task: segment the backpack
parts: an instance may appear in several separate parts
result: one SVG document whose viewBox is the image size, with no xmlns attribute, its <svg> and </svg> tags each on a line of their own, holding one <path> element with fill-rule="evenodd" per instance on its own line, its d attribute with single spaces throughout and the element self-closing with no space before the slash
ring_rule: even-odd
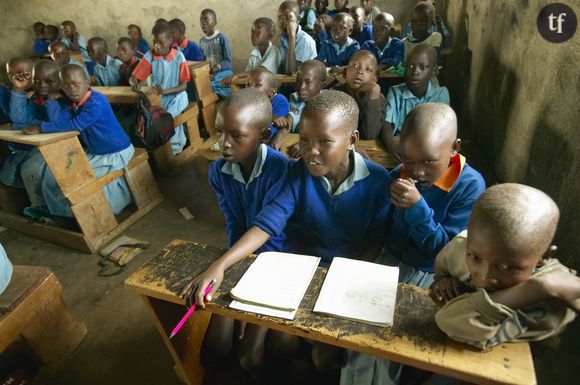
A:
<svg viewBox="0 0 580 385">
<path fill-rule="evenodd" d="M 147 96 L 142 92 L 138 92 L 139 96 L 139 102 L 137 116 L 136 136 L 140 139 L 147 150 L 153 150 L 165 144 L 175 134 L 174 121 L 172 115 L 159 106 L 152 106 Z"/>
</svg>

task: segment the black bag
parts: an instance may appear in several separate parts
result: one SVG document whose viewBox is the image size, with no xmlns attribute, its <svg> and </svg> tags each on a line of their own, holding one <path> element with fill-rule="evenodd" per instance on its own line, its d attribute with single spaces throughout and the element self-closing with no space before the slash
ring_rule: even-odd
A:
<svg viewBox="0 0 580 385">
<path fill-rule="evenodd" d="M 153 150 L 165 144 L 175 134 L 174 121 L 172 115 L 159 106 L 152 106 L 148 98 L 143 92 L 139 92 L 139 102 L 137 116 L 136 136 L 142 141 L 147 150 Z"/>
</svg>

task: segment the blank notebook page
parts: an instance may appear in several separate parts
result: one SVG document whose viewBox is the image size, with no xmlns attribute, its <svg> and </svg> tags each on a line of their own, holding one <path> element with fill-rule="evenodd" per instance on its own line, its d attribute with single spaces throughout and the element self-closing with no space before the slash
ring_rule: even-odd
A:
<svg viewBox="0 0 580 385">
<path fill-rule="evenodd" d="M 399 271 L 398 267 L 393 267 L 367 262 L 344 258 L 335 257 L 328 271 L 313 311 L 381 326 L 392 326 L 395 306 Z"/>
<path fill-rule="evenodd" d="M 309 256 L 276 252 L 265 252 L 260 254 L 244 274 L 238 283 L 229 293 L 234 299 L 248 303 L 271 307 L 277 309 L 290 311 L 297 309 L 317 268 L 320 258 Z"/>
</svg>

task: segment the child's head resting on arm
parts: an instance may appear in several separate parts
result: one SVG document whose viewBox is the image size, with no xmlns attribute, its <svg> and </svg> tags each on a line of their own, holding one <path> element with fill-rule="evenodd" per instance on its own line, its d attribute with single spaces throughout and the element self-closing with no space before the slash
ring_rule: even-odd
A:
<svg viewBox="0 0 580 385">
<path fill-rule="evenodd" d="M 38 61 L 34 66 L 33 71 L 33 82 L 35 94 L 45 98 L 52 94 L 58 95 L 61 85 L 59 74 L 60 66 L 57 62 L 46 59 Z"/>
<path fill-rule="evenodd" d="M 55 41 L 49 45 L 48 50 L 51 58 L 60 65 L 63 66 L 69 64 L 70 58 L 70 52 L 67 46 L 63 43 L 59 41 Z"/>
<path fill-rule="evenodd" d="M 80 66 L 75 64 L 69 64 L 60 69 L 60 76 L 63 91 L 70 100 L 74 103 L 79 103 L 86 95 L 90 87 L 90 83 L 86 76 L 84 69 Z"/>
<path fill-rule="evenodd" d="M 247 82 L 247 86 L 254 89 L 258 90 L 264 93 L 270 100 L 273 99 L 276 94 L 278 85 L 276 75 L 267 69 L 263 67 L 258 67 L 248 72 Z"/>
<path fill-rule="evenodd" d="M 296 78 L 296 86 L 298 99 L 303 102 L 307 102 L 320 93 L 326 80 L 327 75 L 326 68 L 323 63 L 317 60 L 307 60 L 298 67 Z"/>
<path fill-rule="evenodd" d="M 366 84 L 376 84 L 378 79 L 377 72 L 377 61 L 375 56 L 370 51 L 364 50 L 358 51 L 351 57 L 345 70 L 346 90 L 351 96 L 355 96 Z"/>
<path fill-rule="evenodd" d="M 344 92 L 330 90 L 321 92 L 310 100 L 305 106 L 299 123 L 300 141 L 300 154 L 310 174 L 316 177 L 326 176 L 335 188 L 351 174 L 353 165 L 349 155 L 358 142 L 359 134 L 357 129 L 359 109 L 354 99 Z"/>
<path fill-rule="evenodd" d="M 260 91 L 251 88 L 247 88 L 230 96 L 220 105 L 216 118 L 216 129 L 219 135 L 219 143 L 225 160 L 232 163 L 241 163 L 246 170 L 251 170 L 257 158 L 260 144 L 268 140 L 270 133 L 270 123 L 272 119 L 272 108 L 270 100 Z"/>
<path fill-rule="evenodd" d="M 254 47 L 267 47 L 269 43 L 273 38 L 275 34 L 276 28 L 275 23 L 271 19 L 264 17 L 260 17 L 253 22 L 251 29 L 251 42 Z"/>
<path fill-rule="evenodd" d="M 409 89 L 415 96 L 420 97 L 424 96 L 426 94 L 430 79 L 437 73 L 437 53 L 435 48 L 425 43 L 421 43 L 414 47 L 412 51 L 407 56 L 405 60 L 405 83 Z"/>
<path fill-rule="evenodd" d="M 430 34 L 429 30 L 434 21 L 435 17 L 435 8 L 429 1 L 423 1 L 415 5 L 411 18 L 411 30 L 414 37 L 420 40 L 423 40 L 429 36 Z"/>
<path fill-rule="evenodd" d="M 419 190 L 430 188 L 445 172 L 449 166 L 451 158 L 457 154 L 461 144 L 461 140 L 457 138 L 457 120 L 456 115 L 452 108 L 444 104 L 436 103 L 419 104 L 409 113 L 404 121 L 400 137 L 400 150 L 402 162 L 410 179 Z"/>
<path fill-rule="evenodd" d="M 153 50 L 156 55 L 165 56 L 170 52 L 172 43 L 173 43 L 171 30 L 168 23 L 159 23 L 154 26 L 152 30 L 153 40 Z"/>
<path fill-rule="evenodd" d="M 117 42 L 117 55 L 119 59 L 125 63 L 128 63 L 135 55 L 135 46 L 134 42 L 131 38 L 127 37 L 120 37 Z"/>
<path fill-rule="evenodd" d="M 106 41 L 102 38 L 98 37 L 94 37 L 88 40 L 87 49 L 88 53 L 92 60 L 104 66 L 106 64 L 108 53 L 108 47 Z"/>
<path fill-rule="evenodd" d="M 25 57 L 16 57 L 9 60 L 6 64 L 6 69 L 9 81 L 13 84 L 14 90 L 22 92 L 30 90 L 32 87 L 32 78 L 33 62 L 31 58 Z"/>
<path fill-rule="evenodd" d="M 541 267 L 546 259 L 553 257 L 557 249 L 551 242 L 555 234 L 559 217 L 559 210 L 556 204 L 548 195 L 537 189 L 519 184 L 506 183 L 490 187 L 475 202 L 468 225 L 468 235 L 466 245 L 466 260 L 472 283 L 475 287 L 493 291 L 514 286 L 529 279 L 536 268 Z"/>
<path fill-rule="evenodd" d="M 282 34 L 287 34 L 288 26 L 291 20 L 295 19 L 298 24 L 300 21 L 300 12 L 298 4 L 294 1 L 284 1 L 279 6 L 277 15 L 278 21 L 278 25 L 280 29 Z"/>
</svg>

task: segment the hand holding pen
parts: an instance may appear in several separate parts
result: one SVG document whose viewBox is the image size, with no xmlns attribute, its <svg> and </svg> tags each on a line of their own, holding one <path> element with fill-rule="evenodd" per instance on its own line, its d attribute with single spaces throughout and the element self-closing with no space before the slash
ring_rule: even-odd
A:
<svg viewBox="0 0 580 385">
<path fill-rule="evenodd" d="M 173 337 L 177 334 L 187 320 L 191 315 L 197 308 L 197 304 L 195 303 L 194 303 L 176 326 L 172 331 L 169 338 L 171 339 Z M 212 279 L 212 281 L 205 287 L 204 292 L 204 297 L 209 297 L 209 293 L 213 288 L 216 282 L 216 279 Z M 212 298 L 207 298 L 210 299 Z"/>
<path fill-rule="evenodd" d="M 416 203 L 421 199 L 421 195 L 416 186 L 417 181 L 410 178 L 398 178 L 393 181 L 390 188 L 391 194 L 391 202 L 397 207 L 404 208 L 408 208 L 412 206 Z"/>
</svg>

